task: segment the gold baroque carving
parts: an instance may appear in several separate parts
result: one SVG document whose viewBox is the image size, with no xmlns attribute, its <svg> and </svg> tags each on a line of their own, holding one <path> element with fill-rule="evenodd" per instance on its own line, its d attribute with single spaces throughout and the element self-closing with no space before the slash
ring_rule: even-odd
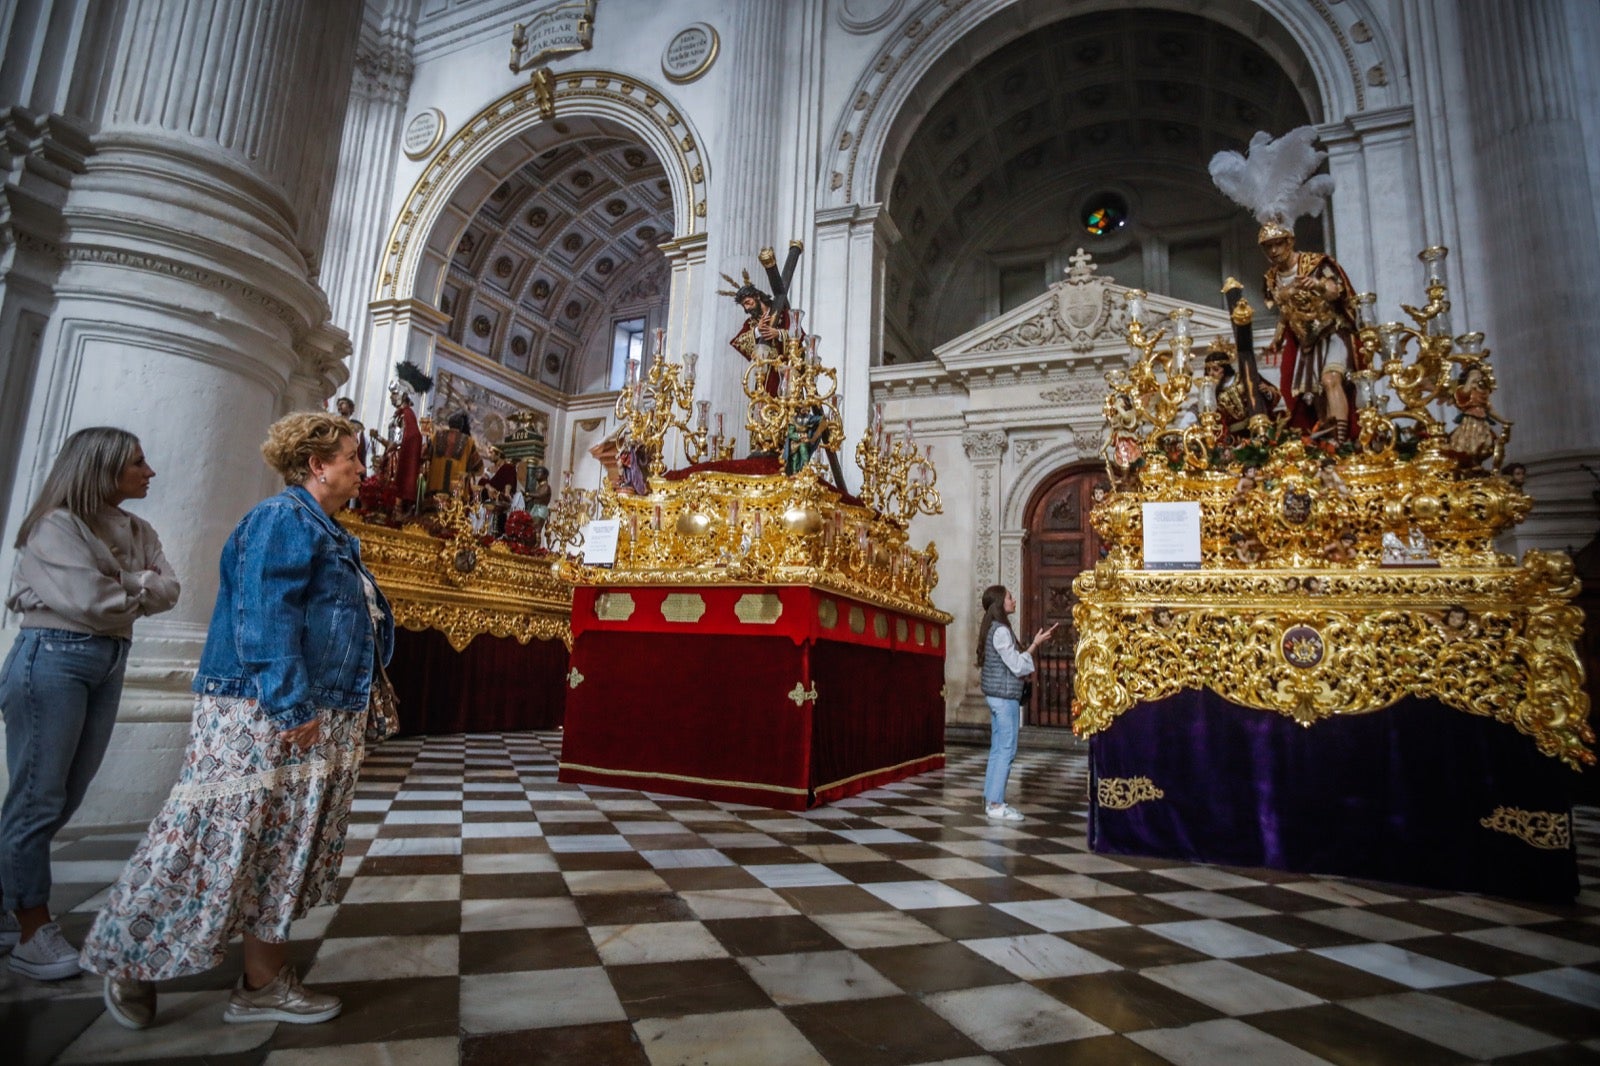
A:
<svg viewBox="0 0 1600 1066">
<path fill-rule="evenodd" d="M 786 695 L 799 707 L 807 700 L 811 700 L 815 704 L 818 694 L 814 682 L 809 692 L 804 688 L 803 683 L 797 682 L 794 688 Z"/>
<path fill-rule="evenodd" d="M 1148 778 L 1143 776 L 1131 778 L 1100 778 L 1097 783 L 1097 801 L 1102 808 L 1116 810 L 1130 809 L 1140 803 L 1164 799 L 1165 793 Z"/>
<path fill-rule="evenodd" d="M 1518 808 L 1501 806 L 1496 808 L 1492 814 L 1481 819 L 1479 824 L 1487 829 L 1516 837 L 1533 848 L 1544 850 L 1564 850 L 1571 846 L 1570 822 L 1566 812 L 1531 811 Z"/>
</svg>

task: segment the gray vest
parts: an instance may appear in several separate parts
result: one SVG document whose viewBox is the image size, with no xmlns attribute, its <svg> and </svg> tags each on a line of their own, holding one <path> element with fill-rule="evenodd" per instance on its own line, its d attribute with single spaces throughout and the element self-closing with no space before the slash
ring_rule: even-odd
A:
<svg viewBox="0 0 1600 1066">
<path fill-rule="evenodd" d="M 989 620 L 986 624 L 984 643 L 985 651 L 981 671 L 981 689 L 984 695 L 1008 699 L 1020 699 L 1023 689 L 1023 679 L 1012 672 L 995 649 L 993 642 L 995 622 Z"/>
</svg>

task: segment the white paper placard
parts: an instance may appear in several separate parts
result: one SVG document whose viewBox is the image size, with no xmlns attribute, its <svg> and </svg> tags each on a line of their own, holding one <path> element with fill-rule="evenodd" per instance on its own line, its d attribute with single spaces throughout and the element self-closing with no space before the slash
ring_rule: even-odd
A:
<svg viewBox="0 0 1600 1066">
<path fill-rule="evenodd" d="M 584 527 L 583 564 L 610 567 L 615 561 L 620 532 L 620 519 L 593 519 Z"/>
<path fill-rule="evenodd" d="M 1147 502 L 1142 505 L 1144 564 L 1145 569 L 1200 569 L 1202 564 L 1201 545 L 1201 507 L 1198 501 L 1179 502 Z"/>
</svg>

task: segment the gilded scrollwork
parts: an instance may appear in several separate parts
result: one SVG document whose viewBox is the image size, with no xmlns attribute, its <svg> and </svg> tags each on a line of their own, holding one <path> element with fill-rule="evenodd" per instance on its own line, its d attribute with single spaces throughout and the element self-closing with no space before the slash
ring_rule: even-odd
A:
<svg viewBox="0 0 1600 1066">
<path fill-rule="evenodd" d="M 1130 778 L 1099 778 L 1096 784 L 1096 800 L 1101 808 L 1115 810 L 1128 810 L 1140 803 L 1164 799 L 1166 793 L 1154 784 L 1149 778 L 1141 776 Z"/>
<path fill-rule="evenodd" d="M 1514 807 L 1498 806 L 1491 814 L 1479 820 L 1479 824 L 1487 829 L 1516 837 L 1532 847 L 1542 850 L 1566 850 L 1572 845 L 1569 815 L 1562 811 L 1531 811 Z"/>
</svg>

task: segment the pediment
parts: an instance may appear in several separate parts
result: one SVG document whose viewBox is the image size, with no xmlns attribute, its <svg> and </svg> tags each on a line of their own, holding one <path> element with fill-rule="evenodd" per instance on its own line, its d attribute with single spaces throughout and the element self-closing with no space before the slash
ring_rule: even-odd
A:
<svg viewBox="0 0 1600 1066">
<path fill-rule="evenodd" d="M 1079 249 L 1065 278 L 1053 284 L 1042 295 L 938 347 L 933 355 L 947 370 L 957 373 L 986 372 L 990 367 L 1015 365 L 1021 359 L 1033 364 L 1061 364 L 1121 355 L 1126 351 L 1124 298 L 1129 288 L 1098 274 L 1090 256 Z M 1146 298 L 1145 322 L 1162 321 L 1172 310 L 1183 307 L 1192 311 L 1191 328 L 1199 347 L 1214 334 L 1231 334 L 1232 328 L 1226 313 L 1218 308 L 1194 304 L 1153 293 Z"/>
</svg>

